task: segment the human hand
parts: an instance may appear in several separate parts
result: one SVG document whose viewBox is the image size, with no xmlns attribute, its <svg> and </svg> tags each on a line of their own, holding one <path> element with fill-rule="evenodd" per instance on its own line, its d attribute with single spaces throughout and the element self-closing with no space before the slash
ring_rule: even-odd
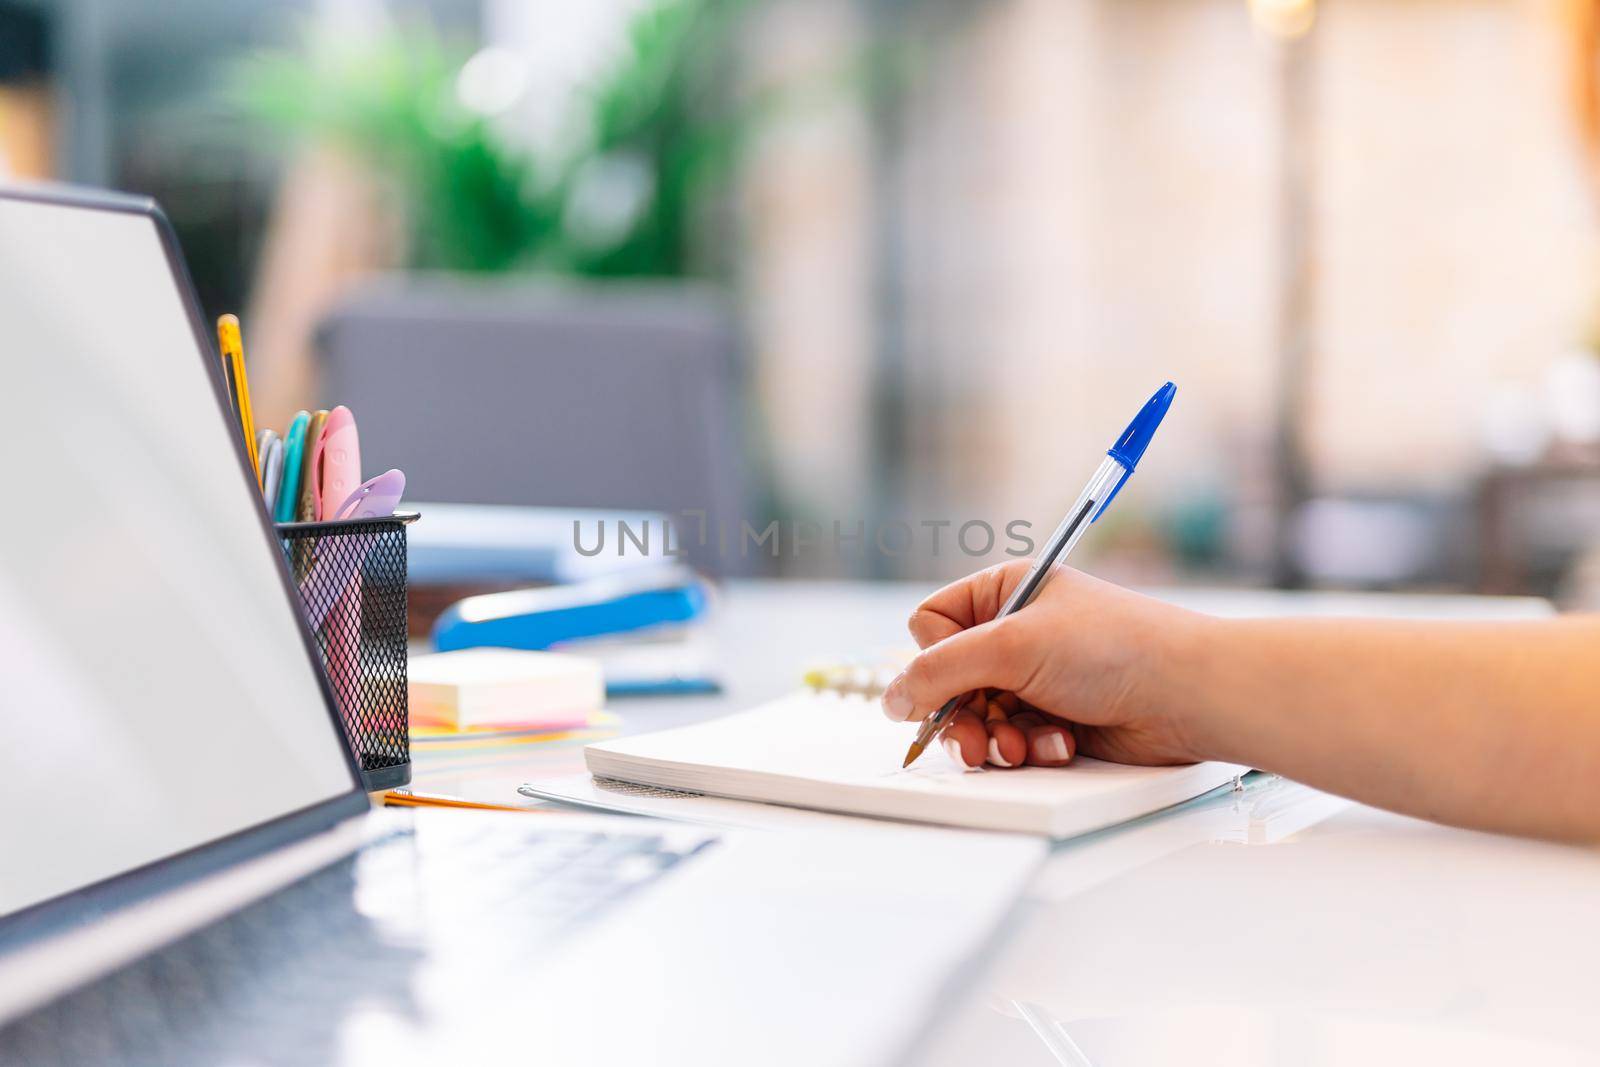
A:
<svg viewBox="0 0 1600 1067">
<path fill-rule="evenodd" d="M 922 650 L 882 696 L 885 714 L 897 721 L 921 721 L 955 695 L 973 694 L 940 734 L 949 755 L 965 766 L 1064 766 L 1078 752 L 1116 762 L 1147 765 L 1187 763 L 1206 758 L 1195 748 L 1193 726 L 1178 709 L 1186 668 L 1199 652 L 1208 619 L 1063 567 L 1025 609 L 998 621 L 994 617 L 1026 572 L 1030 561 L 1021 560 L 988 568 L 939 590 L 914 611 L 908 626 Z"/>
</svg>

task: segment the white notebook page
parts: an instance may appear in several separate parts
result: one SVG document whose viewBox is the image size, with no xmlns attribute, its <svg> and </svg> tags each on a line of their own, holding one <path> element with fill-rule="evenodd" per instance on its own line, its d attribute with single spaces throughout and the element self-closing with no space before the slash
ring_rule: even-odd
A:
<svg viewBox="0 0 1600 1067">
<path fill-rule="evenodd" d="M 1217 763 L 1161 768 L 1130 767 L 1080 757 L 1067 768 L 961 769 L 936 746 L 909 770 L 899 767 L 914 733 L 912 726 L 888 721 L 873 701 L 804 692 L 741 714 L 701 724 L 593 744 L 586 748 L 587 768 L 596 775 L 684 790 L 854 814 L 1067 837 L 1118 823 L 1194 797 L 1228 782 L 1246 769 Z"/>
</svg>

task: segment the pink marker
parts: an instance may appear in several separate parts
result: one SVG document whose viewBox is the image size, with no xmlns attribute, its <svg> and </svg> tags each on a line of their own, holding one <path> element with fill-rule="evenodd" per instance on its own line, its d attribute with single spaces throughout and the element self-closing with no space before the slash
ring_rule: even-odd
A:
<svg viewBox="0 0 1600 1067">
<path fill-rule="evenodd" d="M 359 662 L 362 616 L 359 580 L 365 556 L 376 540 L 376 534 L 361 534 L 360 555 L 336 598 L 329 595 L 334 583 L 325 577 L 320 580 L 314 570 L 307 587 L 317 595 L 315 602 L 307 598 L 309 618 L 315 631 L 326 623 L 328 668 L 340 705 L 347 715 L 359 706 L 361 676 Z M 392 469 L 356 487 L 334 512 L 323 515 L 333 520 L 382 518 L 393 514 L 405 487 L 405 475 L 397 469 Z"/>
<path fill-rule="evenodd" d="M 405 476 L 399 469 L 391 469 L 358 486 L 335 512 L 323 517 L 329 520 L 347 520 L 381 518 L 393 515 L 405 488 Z M 313 631 L 320 627 L 333 608 L 335 601 L 344 596 L 347 590 L 335 590 L 335 581 L 330 574 L 333 568 L 349 561 L 324 554 L 301 583 L 301 593 L 306 605 L 308 618 Z M 347 586 L 353 585 L 360 572 L 361 561 L 372 546 L 370 540 L 360 547 L 360 559 L 351 571 Z"/>
<path fill-rule="evenodd" d="M 321 441 L 319 465 L 315 468 L 320 474 L 317 490 L 320 504 L 319 514 L 324 520 L 336 517 L 336 511 L 361 484 L 359 436 L 353 415 L 347 407 L 340 405 L 329 411 Z"/>
</svg>

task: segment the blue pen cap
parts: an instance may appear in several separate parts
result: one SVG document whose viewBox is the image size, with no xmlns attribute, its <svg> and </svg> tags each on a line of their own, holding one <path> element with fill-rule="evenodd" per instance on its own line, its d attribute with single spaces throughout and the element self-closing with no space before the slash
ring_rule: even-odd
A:
<svg viewBox="0 0 1600 1067">
<path fill-rule="evenodd" d="M 1100 517 L 1132 474 L 1168 411 L 1176 393 L 1175 384 L 1169 381 L 1156 392 L 1137 414 L 1106 454 L 1124 468 L 1122 476 L 1091 518 L 1091 524 Z"/>
<path fill-rule="evenodd" d="M 1107 453 L 1131 473 L 1135 469 L 1168 411 L 1175 396 L 1176 390 L 1175 384 L 1169 381 L 1155 393 L 1137 414 Z"/>
</svg>

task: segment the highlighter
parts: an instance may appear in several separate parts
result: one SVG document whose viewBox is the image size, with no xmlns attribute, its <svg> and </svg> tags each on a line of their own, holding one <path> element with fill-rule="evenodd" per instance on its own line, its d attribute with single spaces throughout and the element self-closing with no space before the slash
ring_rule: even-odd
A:
<svg viewBox="0 0 1600 1067">
<path fill-rule="evenodd" d="M 329 413 L 326 409 L 319 409 L 311 415 L 304 440 L 298 496 L 295 506 L 295 522 L 315 522 L 320 518 L 320 489 L 318 484 L 326 425 Z"/>
<path fill-rule="evenodd" d="M 305 437 L 311 416 L 303 409 L 295 415 L 285 434 L 281 481 L 274 505 L 274 518 L 276 522 L 294 522 L 299 490 Z"/>
<path fill-rule="evenodd" d="M 275 503 L 280 484 L 283 464 L 283 442 L 272 429 L 261 430 L 258 448 L 262 469 L 262 483 L 264 500 L 269 515 L 275 514 Z"/>
<path fill-rule="evenodd" d="M 326 423 L 321 454 L 319 485 L 319 513 L 322 519 L 333 519 L 340 508 L 361 484 L 361 472 L 359 440 L 355 421 L 349 409 L 341 404 L 330 411 Z"/>
</svg>

